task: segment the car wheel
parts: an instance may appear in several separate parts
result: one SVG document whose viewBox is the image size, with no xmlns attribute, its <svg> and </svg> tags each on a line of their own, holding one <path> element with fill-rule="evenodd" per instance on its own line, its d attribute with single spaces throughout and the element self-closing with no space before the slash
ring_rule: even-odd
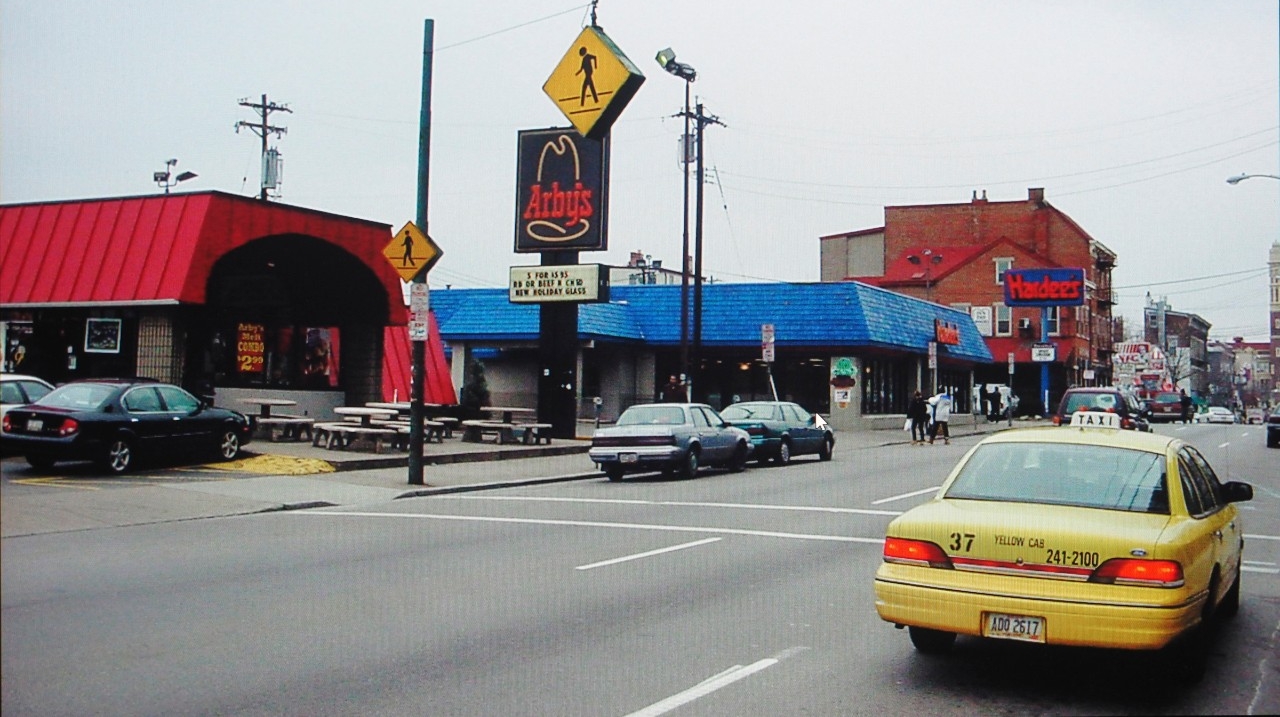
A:
<svg viewBox="0 0 1280 717">
<path fill-rule="evenodd" d="M 686 454 L 679 468 L 679 478 L 690 479 L 696 476 L 699 466 L 699 460 L 698 449 L 695 447 L 691 447 Z"/>
<path fill-rule="evenodd" d="M 790 441 L 786 439 L 781 441 L 777 454 L 774 459 L 777 464 L 781 466 L 785 466 L 789 464 L 792 458 Z"/>
<path fill-rule="evenodd" d="M 41 455 L 27 455 L 26 460 L 31 467 L 39 471 L 47 471 L 53 468 L 56 462 L 52 457 Z"/>
<path fill-rule="evenodd" d="M 125 473 L 130 467 L 133 461 L 133 450 L 131 442 L 123 437 L 115 437 L 109 442 L 105 456 L 101 460 L 102 467 L 115 474 Z"/>
<path fill-rule="evenodd" d="M 227 461 L 235 459 L 239 453 L 240 449 L 240 441 L 237 430 L 226 428 L 221 432 L 218 447 L 218 454 L 222 460 Z"/>
<path fill-rule="evenodd" d="M 819 453 L 819 459 L 822 461 L 828 461 L 832 460 L 834 439 L 828 435 L 823 441 Z"/>
<path fill-rule="evenodd" d="M 746 466 L 749 450 L 746 442 L 740 442 L 735 449 L 734 454 L 729 464 L 729 470 L 735 473 L 744 471 Z"/>
<path fill-rule="evenodd" d="M 611 464 L 604 466 L 604 471 L 609 481 L 621 481 L 625 472 L 620 465 Z"/>
<path fill-rule="evenodd" d="M 1234 617 L 1238 614 L 1240 605 L 1240 593 L 1241 571 L 1238 567 L 1236 577 L 1231 587 L 1224 596 L 1222 601 L 1217 608 L 1217 614 L 1224 619 L 1229 619 Z"/>
<path fill-rule="evenodd" d="M 956 639 L 956 633 L 919 627 L 909 626 L 908 630 L 911 641 L 916 650 L 924 654 L 943 654 L 950 651 Z"/>
</svg>

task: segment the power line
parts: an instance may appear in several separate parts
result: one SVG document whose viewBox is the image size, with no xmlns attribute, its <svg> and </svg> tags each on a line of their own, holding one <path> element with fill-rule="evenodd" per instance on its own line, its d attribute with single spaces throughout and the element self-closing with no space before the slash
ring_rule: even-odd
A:
<svg viewBox="0 0 1280 717">
<path fill-rule="evenodd" d="M 1233 276 L 1238 276 L 1246 274 L 1255 274 L 1260 275 L 1268 271 L 1268 267 L 1264 267 L 1256 268 L 1232 272 L 1159 282 L 1154 282 L 1111 287 L 1113 291 L 1118 290 L 1124 290 L 1138 288 L 1143 288 L 1193 282 Z"/>
<path fill-rule="evenodd" d="M 568 9 L 543 17 L 498 30 L 482 35 L 438 48 L 434 51 L 438 52 L 454 48 L 501 34 L 514 30 L 577 11 L 590 6 L 590 3 L 583 5 L 578 5 Z"/>
</svg>

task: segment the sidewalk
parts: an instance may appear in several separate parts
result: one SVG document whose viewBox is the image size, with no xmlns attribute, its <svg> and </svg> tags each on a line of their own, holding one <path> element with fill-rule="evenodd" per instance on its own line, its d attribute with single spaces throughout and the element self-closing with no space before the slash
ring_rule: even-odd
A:
<svg viewBox="0 0 1280 717">
<path fill-rule="evenodd" d="M 585 454 L 590 445 L 587 435 L 575 439 L 554 439 L 550 445 L 533 446 L 462 443 L 457 437 L 424 446 L 423 486 L 408 485 L 408 455 L 401 451 L 380 454 L 364 451 L 330 450 L 302 442 L 254 442 L 245 447 L 245 457 L 233 463 L 200 465 L 199 472 L 210 475 L 208 480 L 147 480 L 145 473 L 127 477 L 43 482 L 36 478 L 22 491 L 13 490 L 0 501 L 0 537 L 9 537 L 329 506 L 355 506 L 403 498 L 602 477 Z M 837 431 L 837 453 L 911 442 L 903 430 Z M 1004 430 L 1005 423 L 974 422 L 967 414 L 950 424 L 953 438 Z M 494 461 L 520 460 L 519 468 L 495 467 Z M 1016 421 L 1014 427 L 1043 425 L 1044 421 Z M 129 480 L 128 488 L 101 484 Z M 501 478 L 502 473 L 518 473 L 519 477 Z M 237 477 L 217 475 L 234 470 Z"/>
</svg>

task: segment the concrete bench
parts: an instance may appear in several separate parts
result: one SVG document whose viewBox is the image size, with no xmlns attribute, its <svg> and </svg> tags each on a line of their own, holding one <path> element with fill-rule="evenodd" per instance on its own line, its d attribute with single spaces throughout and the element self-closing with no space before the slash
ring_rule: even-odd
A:
<svg viewBox="0 0 1280 717">
<path fill-rule="evenodd" d="M 363 438 L 373 443 L 375 453 L 381 453 L 384 441 L 397 446 L 399 433 L 396 428 L 382 427 L 366 427 L 347 422 L 316 423 L 313 427 L 313 445 L 319 446 L 323 443 L 326 448 L 333 449 L 342 449 L 349 448 L 357 440 Z"/>
<path fill-rule="evenodd" d="M 445 424 L 432 420 L 423 420 L 423 426 L 424 432 L 423 437 L 424 443 L 434 442 L 443 443 Z M 386 427 L 396 430 L 397 434 L 398 445 L 407 450 L 410 438 L 411 428 L 411 423 L 407 421 L 392 421 L 384 423 Z"/>
<path fill-rule="evenodd" d="M 496 421 L 480 420 L 466 420 L 461 422 L 463 430 L 462 441 L 467 442 L 483 442 L 485 436 L 493 434 L 497 444 L 515 443 L 515 432 L 517 428 L 515 424 Z"/>
<path fill-rule="evenodd" d="M 272 442 L 279 440 L 303 440 L 303 433 L 308 441 L 313 440 L 313 431 L 314 419 L 299 416 L 279 415 L 267 416 L 269 417 L 257 416 L 251 417 L 255 430 Z"/>
<path fill-rule="evenodd" d="M 454 430 L 458 428 L 460 424 L 460 418 L 439 416 L 430 420 L 441 423 L 443 426 L 443 436 L 446 438 L 452 438 Z"/>
<path fill-rule="evenodd" d="M 548 423 L 522 423 L 516 425 L 516 432 L 521 434 L 521 439 L 524 444 L 532 444 L 536 445 L 540 443 L 550 444 L 552 436 L 549 434 L 553 426 Z"/>
</svg>

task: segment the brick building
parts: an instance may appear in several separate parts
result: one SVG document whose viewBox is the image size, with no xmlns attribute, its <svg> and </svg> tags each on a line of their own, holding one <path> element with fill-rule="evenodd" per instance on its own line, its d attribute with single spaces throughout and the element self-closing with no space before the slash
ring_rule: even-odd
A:
<svg viewBox="0 0 1280 717">
<path fill-rule="evenodd" d="M 1013 268 L 1084 268 L 1087 288 L 1084 306 L 1051 308 L 1048 331 L 1058 357 L 1050 366 L 1050 406 L 1068 386 L 1109 383 L 1114 330 L 1111 274 L 1117 255 L 1086 232 L 1078 223 L 1046 201 L 1043 188 L 1031 188 L 1025 201 L 991 201 L 975 192 L 969 203 L 885 207 L 885 226 L 820 237 L 821 281 L 858 280 L 970 312 L 996 361 L 976 371 L 980 383 L 1002 383 L 1010 380 L 1007 357 L 1012 354 L 1014 366 L 1013 387 L 1023 399 L 1023 412 L 1043 412 L 1039 396 L 1040 364 L 1032 362 L 1031 348 L 1040 338 L 1041 309 L 1017 308 L 1004 305 L 1003 271 Z"/>
<path fill-rule="evenodd" d="M 1280 405 L 1280 379 L 1280 354 L 1280 242 L 1274 242 L 1269 252 L 1270 302 L 1269 323 L 1270 341 L 1269 368 L 1270 374 L 1273 378 L 1271 385 L 1271 394 L 1269 400 L 1271 406 Z"/>
<path fill-rule="evenodd" d="M 1210 373 L 1209 367 L 1208 334 L 1212 324 L 1196 314 L 1175 311 L 1163 300 L 1149 301 L 1144 310 L 1144 340 L 1161 348 L 1166 354 L 1171 380 L 1175 389 L 1185 390 L 1194 397 L 1201 398 L 1209 395 Z"/>
</svg>

